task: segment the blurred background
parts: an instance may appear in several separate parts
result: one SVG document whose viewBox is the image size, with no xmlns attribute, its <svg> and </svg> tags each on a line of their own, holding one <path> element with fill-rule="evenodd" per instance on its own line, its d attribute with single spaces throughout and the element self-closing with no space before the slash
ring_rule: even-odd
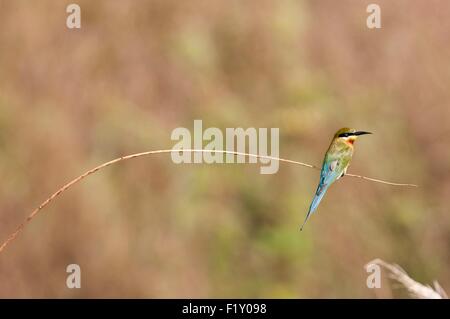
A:
<svg viewBox="0 0 450 319">
<path fill-rule="evenodd" d="M 427 284 L 437 279 L 446 290 L 450 291 L 450 147 L 450 33 L 450 2 L 417 0 L 375 1 L 381 8 L 382 29 L 366 28 L 366 6 L 374 1 L 291 0 L 219 1 L 190 0 L 114 1 L 75 1 L 81 8 L 81 30 L 66 28 L 66 1 L 1 0 L 0 13 L 0 241 L 5 240 L 36 206 L 70 179 L 103 162 L 126 154 L 173 147 L 170 134 L 175 127 L 193 128 L 193 119 L 203 119 L 203 127 L 280 127 L 280 156 L 319 165 L 333 133 L 343 125 L 376 133 L 358 140 L 350 172 L 392 181 L 420 184 L 419 188 L 394 187 L 345 177 L 331 188 L 301 234 L 299 230 L 317 186 L 319 171 L 282 163 L 276 175 L 259 175 L 259 164 L 208 165 L 193 164 L 175 165 L 168 154 L 148 156 L 111 166 L 70 189 L 28 224 L 21 236 L 0 255 L 0 297 L 196 297 L 349 298 L 403 297 L 407 294 L 384 278 L 381 289 L 367 289 L 364 265 L 375 257 L 400 264 L 414 279 Z M 81 289 L 66 288 L 66 265 L 74 263 L 81 265 Z"/>
</svg>

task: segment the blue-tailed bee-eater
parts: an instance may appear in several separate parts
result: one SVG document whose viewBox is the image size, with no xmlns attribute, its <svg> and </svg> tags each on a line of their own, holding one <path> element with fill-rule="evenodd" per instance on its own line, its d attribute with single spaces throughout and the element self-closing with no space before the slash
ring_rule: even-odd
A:
<svg viewBox="0 0 450 319">
<path fill-rule="evenodd" d="M 348 128 L 342 128 L 336 132 L 326 153 L 323 162 L 321 171 L 319 184 L 304 222 L 302 225 L 300 230 L 302 230 L 310 216 L 315 211 L 330 185 L 340 178 L 345 175 L 352 158 L 354 147 L 354 143 L 358 136 L 372 133 Z"/>
</svg>

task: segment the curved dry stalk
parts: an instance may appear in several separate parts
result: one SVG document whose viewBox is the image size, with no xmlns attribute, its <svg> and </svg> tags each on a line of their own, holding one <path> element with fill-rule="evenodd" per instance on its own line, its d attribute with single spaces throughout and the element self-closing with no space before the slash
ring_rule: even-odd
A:
<svg viewBox="0 0 450 319">
<path fill-rule="evenodd" d="M 315 169 L 319 169 L 319 167 L 301 162 L 276 157 L 239 152 L 222 150 L 185 149 L 168 149 L 164 150 L 159 150 L 143 152 L 120 157 L 102 164 L 84 173 L 63 186 L 48 198 L 38 207 L 34 210 L 31 213 L 23 223 L 19 225 L 15 231 L 4 241 L 0 247 L 0 253 L 19 235 L 27 223 L 36 216 L 36 214 L 66 190 L 86 177 L 102 169 L 118 162 L 143 156 L 155 154 L 178 152 L 192 152 L 213 153 L 217 153 L 239 155 L 264 159 L 275 160 L 282 162 L 294 164 Z M 417 185 L 411 184 L 402 184 L 383 181 L 358 175 L 346 174 L 346 176 L 360 178 L 371 181 L 396 186 L 408 186 L 417 187 Z"/>
<path fill-rule="evenodd" d="M 428 285 L 424 285 L 416 281 L 409 276 L 399 265 L 395 264 L 390 264 L 380 259 L 375 259 L 368 263 L 365 268 L 367 269 L 368 265 L 377 264 L 387 269 L 390 273 L 390 277 L 400 283 L 407 289 L 411 297 L 421 299 L 449 299 L 446 293 L 436 280 L 434 283 L 436 289 L 434 289 Z"/>
</svg>

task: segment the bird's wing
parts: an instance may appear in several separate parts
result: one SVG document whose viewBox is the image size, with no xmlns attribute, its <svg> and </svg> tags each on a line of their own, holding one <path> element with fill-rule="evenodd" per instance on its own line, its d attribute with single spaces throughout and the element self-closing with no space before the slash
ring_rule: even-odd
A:
<svg viewBox="0 0 450 319">
<path fill-rule="evenodd" d="M 342 174 L 344 169 L 340 160 L 341 159 L 334 159 L 329 162 L 325 162 L 322 167 L 321 174 L 318 191 L 321 185 L 322 187 L 326 185 L 328 186 L 338 179 Z"/>
</svg>

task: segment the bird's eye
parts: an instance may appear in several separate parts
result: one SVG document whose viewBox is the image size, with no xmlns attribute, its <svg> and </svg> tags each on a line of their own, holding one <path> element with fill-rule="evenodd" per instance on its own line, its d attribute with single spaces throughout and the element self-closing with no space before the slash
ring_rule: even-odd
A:
<svg viewBox="0 0 450 319">
<path fill-rule="evenodd" d="M 350 135 L 347 133 L 342 133 L 338 136 L 341 137 L 347 137 Z"/>
</svg>

